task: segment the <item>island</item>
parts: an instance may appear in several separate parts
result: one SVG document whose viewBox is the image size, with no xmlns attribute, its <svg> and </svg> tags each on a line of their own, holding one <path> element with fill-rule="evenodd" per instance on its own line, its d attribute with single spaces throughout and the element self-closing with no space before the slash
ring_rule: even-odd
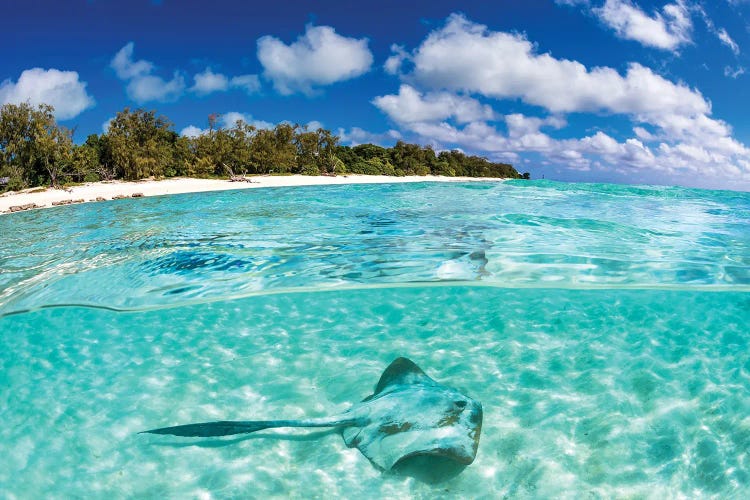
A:
<svg viewBox="0 0 750 500">
<path fill-rule="evenodd" d="M 182 177 L 243 179 L 247 175 L 287 175 L 292 174 L 329 176 L 351 174 L 400 176 L 425 176 L 515 178 L 529 177 L 522 175 L 510 164 L 492 162 L 482 157 L 467 155 L 458 150 L 435 152 L 433 148 L 399 141 L 391 148 L 368 143 L 352 146 L 341 145 L 339 137 L 324 128 L 315 129 L 283 122 L 270 129 L 258 128 L 239 120 L 230 128 L 217 127 L 218 115 L 209 115 L 207 129 L 193 137 L 182 136 L 175 132 L 168 118 L 150 110 L 126 108 L 116 114 L 105 133 L 89 135 L 83 144 L 74 144 L 72 131 L 59 125 L 55 120 L 53 107 L 46 104 L 36 106 L 23 103 L 2 105 L 0 113 L 0 191 L 14 191 L 41 186 L 57 188 L 76 183 L 103 181 Z"/>
</svg>

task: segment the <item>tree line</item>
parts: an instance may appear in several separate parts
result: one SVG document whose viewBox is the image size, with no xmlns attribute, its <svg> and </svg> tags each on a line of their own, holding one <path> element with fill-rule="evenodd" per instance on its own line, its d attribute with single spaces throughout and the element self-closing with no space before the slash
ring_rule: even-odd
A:
<svg viewBox="0 0 750 500">
<path fill-rule="evenodd" d="M 0 189 L 16 190 L 36 186 L 59 187 L 64 184 L 119 179 L 132 180 L 181 176 L 198 177 L 221 177 L 252 174 L 296 174 L 313 175 L 358 174 L 402 176 L 409 175 L 435 175 L 481 177 L 528 178 L 528 174 L 521 175 L 509 164 L 491 162 L 482 157 L 466 155 L 456 150 L 437 153 L 430 147 L 400 142 L 389 148 L 367 143 L 352 147 L 339 145 L 340 138 L 325 129 L 309 130 L 305 127 L 282 122 L 271 129 L 257 128 L 240 120 L 228 128 L 218 126 L 218 115 L 209 115 L 208 129 L 196 137 L 180 136 L 169 120 L 153 111 L 126 108 L 116 114 L 105 133 L 89 135 L 83 144 L 73 143 L 73 131 L 57 124 L 52 105 L 4 104 L 0 110 Z"/>
</svg>

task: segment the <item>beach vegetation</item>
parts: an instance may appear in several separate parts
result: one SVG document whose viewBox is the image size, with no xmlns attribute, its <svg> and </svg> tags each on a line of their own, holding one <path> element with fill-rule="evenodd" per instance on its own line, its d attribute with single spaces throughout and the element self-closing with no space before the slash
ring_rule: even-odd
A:
<svg viewBox="0 0 750 500">
<path fill-rule="evenodd" d="M 5 104 L 0 109 L 0 176 L 8 178 L 6 189 L 20 189 L 26 187 L 46 185 L 58 187 L 66 173 L 72 166 L 72 135 L 70 131 L 58 125 L 55 120 L 53 107 L 45 104 L 34 107 L 27 103 Z"/>
<path fill-rule="evenodd" d="M 148 111 L 141 109 L 131 110 L 126 108 L 116 115 L 109 125 L 107 133 L 107 140 L 108 154 L 117 175 L 127 180 L 136 180 L 151 177 L 161 178 L 165 176 L 168 170 L 176 171 L 175 156 L 176 149 L 175 144 L 179 137 L 172 129 L 172 123 L 165 117 L 156 115 L 155 111 Z"/>
<path fill-rule="evenodd" d="M 59 187 L 71 183 L 185 176 L 214 178 L 253 175 L 327 175 L 356 174 L 397 176 L 418 175 L 523 178 L 510 164 L 493 162 L 481 157 L 468 155 L 458 150 L 437 152 L 431 147 L 398 141 L 392 148 L 373 144 L 341 145 L 339 136 L 324 128 L 315 129 L 283 122 L 272 128 L 259 128 L 240 119 L 229 126 L 221 127 L 218 113 L 208 116 L 207 129 L 192 137 L 177 135 L 169 118 L 148 110 L 124 108 L 110 121 L 105 133 L 89 135 L 83 144 L 74 144 L 72 131 L 56 124 L 52 105 L 5 104 L 0 109 L 0 177 L 8 181 L 0 188 L 15 190 L 37 186 Z"/>
</svg>

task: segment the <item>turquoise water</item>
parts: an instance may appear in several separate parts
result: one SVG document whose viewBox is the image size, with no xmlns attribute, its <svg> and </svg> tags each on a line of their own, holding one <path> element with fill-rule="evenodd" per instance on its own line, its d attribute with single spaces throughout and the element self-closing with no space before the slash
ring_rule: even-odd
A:
<svg viewBox="0 0 750 500">
<path fill-rule="evenodd" d="M 565 184 L 538 181 L 477 184 L 435 183 L 264 189 L 124 200 L 0 216 L 0 416 L 0 496 L 13 498 L 66 497 L 216 497 L 522 497 L 746 497 L 750 487 L 750 194 L 665 188 Z M 460 473 L 426 466 L 382 474 L 335 432 L 279 431 L 219 439 L 194 439 L 136 434 L 152 427 L 210 420 L 313 417 L 340 412 L 369 394 L 385 366 L 398 355 L 409 356 L 437 380 L 456 387 L 484 404 L 484 423 L 477 460 Z"/>
</svg>

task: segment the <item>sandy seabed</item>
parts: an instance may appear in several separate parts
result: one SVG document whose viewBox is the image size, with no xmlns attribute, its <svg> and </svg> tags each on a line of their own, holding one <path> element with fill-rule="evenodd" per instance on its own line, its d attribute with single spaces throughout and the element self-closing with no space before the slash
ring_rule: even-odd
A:
<svg viewBox="0 0 750 500">
<path fill-rule="evenodd" d="M 464 182 L 468 181 L 487 182 L 498 182 L 504 180 L 496 178 L 483 178 L 428 176 L 412 176 L 400 177 L 373 175 L 320 176 L 289 175 L 291 176 L 258 176 L 248 177 L 248 182 L 243 181 L 235 182 L 217 179 L 177 178 L 162 180 L 147 180 L 132 182 L 117 181 L 88 183 L 63 189 L 47 189 L 43 191 L 37 188 L 16 192 L 11 192 L 0 195 L 0 214 L 23 209 L 38 208 L 47 208 L 55 205 L 108 200 L 128 197 L 153 196 L 200 192 L 255 188 L 319 185 L 387 183 L 422 182 Z"/>
</svg>

